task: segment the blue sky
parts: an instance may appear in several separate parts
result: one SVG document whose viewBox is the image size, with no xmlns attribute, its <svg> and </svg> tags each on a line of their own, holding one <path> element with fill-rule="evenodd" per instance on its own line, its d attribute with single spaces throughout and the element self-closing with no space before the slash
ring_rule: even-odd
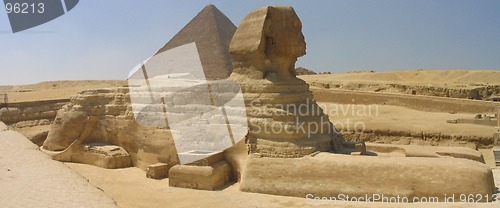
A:
<svg viewBox="0 0 500 208">
<path fill-rule="evenodd" d="M 212 3 L 222 11 L 237 27 L 242 18 L 252 10 L 267 5 L 292 5 L 302 21 L 307 45 L 307 55 L 299 59 L 297 66 L 302 66 L 318 72 L 330 71 L 336 73 L 358 70 L 393 71 L 419 69 L 463 69 L 500 70 L 500 1 L 474 1 L 458 0 L 428 1 L 338 1 L 326 0 L 304 1 L 245 1 L 223 0 L 216 1 L 118 0 L 82 0 L 75 8 L 66 14 L 52 21 L 32 29 L 12 34 L 6 13 L 2 8 L 0 12 L 0 62 L 3 66 L 0 70 L 0 85 L 26 84 L 52 80 L 119 79 L 125 79 L 132 68 L 149 57 L 168 41 L 206 5 Z"/>
</svg>

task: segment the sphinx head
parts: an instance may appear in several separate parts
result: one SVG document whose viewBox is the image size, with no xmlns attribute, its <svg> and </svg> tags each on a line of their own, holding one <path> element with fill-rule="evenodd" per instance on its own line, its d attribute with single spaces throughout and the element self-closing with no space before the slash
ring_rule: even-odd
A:
<svg viewBox="0 0 500 208">
<path fill-rule="evenodd" d="M 288 58 L 296 60 L 299 57 L 305 55 L 306 46 L 304 37 L 301 31 L 302 25 L 299 18 L 291 7 L 268 7 L 268 15 L 266 19 L 264 31 L 266 39 L 265 44 L 266 48 L 265 53 L 271 60 L 283 58 Z"/>
<path fill-rule="evenodd" d="M 230 52 L 233 58 L 234 67 L 235 73 L 244 74 L 255 79 L 262 79 L 269 75 L 276 76 L 284 79 L 296 76 L 294 71 L 296 59 L 306 54 L 306 46 L 304 37 L 301 31 L 302 25 L 293 8 L 281 6 L 277 7 L 268 6 L 253 11 L 245 17 L 235 33 L 230 46 Z"/>
</svg>

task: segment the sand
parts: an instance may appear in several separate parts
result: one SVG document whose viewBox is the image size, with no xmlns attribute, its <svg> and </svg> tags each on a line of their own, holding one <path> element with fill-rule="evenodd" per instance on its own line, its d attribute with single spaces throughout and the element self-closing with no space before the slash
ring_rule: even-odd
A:
<svg viewBox="0 0 500 208">
<path fill-rule="evenodd" d="M 116 87 L 120 87 L 125 85 L 128 83 L 125 81 L 113 80 L 85 80 L 81 81 L 61 81 L 43 82 L 36 84 L 29 85 L 9 86 L 0 86 L 0 94 L 8 94 L 8 102 L 15 102 L 38 101 L 42 100 L 63 99 L 68 99 L 72 96 L 83 90 L 103 88 Z M 4 101 L 0 100 L 0 103 Z"/>
<path fill-rule="evenodd" d="M 97 207 L 116 207 L 115 202 L 108 196 L 100 190 L 92 185 L 78 174 L 60 162 L 52 160 L 49 156 L 39 151 L 37 146 L 32 143 L 19 133 L 8 130 L 4 132 L 0 121 L 0 207 Z"/>
<path fill-rule="evenodd" d="M 154 180 L 145 177 L 145 172 L 135 167 L 119 169 L 105 169 L 85 164 L 65 163 L 50 160 L 48 156 L 41 152 L 24 137 L 14 131 L 1 131 L 0 136 L 0 194 L 0 201 L 3 207 L 115 207 L 114 200 L 118 206 L 125 208 L 130 207 L 264 207 L 335 207 L 339 208 L 370 207 L 395 208 L 402 207 L 471 207 L 471 204 L 427 203 L 397 204 L 381 203 L 374 203 L 336 202 L 339 204 L 310 204 L 313 203 L 333 203 L 333 201 L 312 201 L 305 198 L 280 196 L 240 192 L 237 183 L 217 191 L 206 191 L 178 188 L 168 186 L 168 179 Z M 496 185 L 500 187 L 500 169 L 494 169 Z M 498 204 L 488 203 L 486 204 L 474 204 L 473 207 L 498 207 Z M 0 124 L 0 131 L 4 128 Z"/>
<path fill-rule="evenodd" d="M 385 203 L 349 203 L 329 204 L 323 205 L 313 204 L 305 198 L 270 195 L 243 192 L 239 191 L 239 184 L 233 184 L 223 190 L 215 191 L 205 191 L 171 187 L 168 186 L 168 179 L 157 180 L 151 179 L 145 177 L 145 172 L 135 167 L 111 170 L 83 164 L 69 163 L 65 164 L 89 180 L 90 183 L 100 188 L 114 199 L 120 207 L 126 208 L 131 207 L 225 207 L 335 207 L 339 208 L 350 207 L 381 207 L 385 208 L 428 207 L 471 207 L 471 204 L 427 203 L 395 204 Z M 500 187 L 500 169 L 494 169 L 496 185 Z M 492 203 L 481 204 L 473 207 L 498 207 L 498 204 Z"/>
<path fill-rule="evenodd" d="M 470 124 L 454 124 L 448 123 L 445 121 L 463 118 L 473 119 L 476 114 L 457 113 L 455 114 L 443 112 L 430 112 L 420 111 L 400 106 L 384 105 L 355 105 L 319 102 L 320 107 L 328 114 L 331 122 L 338 128 L 350 128 L 350 130 L 356 130 L 355 127 L 359 129 L 372 130 L 404 131 L 432 133 L 439 133 L 448 135 L 467 136 L 472 136 L 491 137 L 496 132 L 495 127 Z"/>
<path fill-rule="evenodd" d="M 456 88 L 467 88 L 488 85 L 500 85 L 500 71 L 490 70 L 412 70 L 410 71 L 388 72 L 367 72 L 351 73 L 333 74 L 311 75 L 304 75 L 299 77 L 309 83 L 315 81 L 330 83 L 367 83 L 386 84 L 390 83 L 412 85 L 417 85 L 441 87 Z"/>
<path fill-rule="evenodd" d="M 431 86 L 440 86 L 450 88 L 463 88 L 463 89 L 480 86 L 491 85 L 500 85 L 500 71 L 486 70 L 482 71 L 458 70 L 414 70 L 412 71 L 388 72 L 370 72 L 316 75 L 302 75 L 298 77 L 309 83 L 317 81 L 324 83 L 334 83 L 347 84 L 351 83 L 358 84 L 365 84 L 369 83 L 382 84 L 389 84 L 393 83 L 400 84 Z M 43 82 L 29 85 L 9 86 L 0 86 L 0 94 L 8 94 L 9 102 L 18 102 L 57 99 L 66 99 L 83 90 L 112 87 L 119 87 L 127 85 L 127 80 L 84 80 L 82 81 L 59 81 Z"/>
</svg>

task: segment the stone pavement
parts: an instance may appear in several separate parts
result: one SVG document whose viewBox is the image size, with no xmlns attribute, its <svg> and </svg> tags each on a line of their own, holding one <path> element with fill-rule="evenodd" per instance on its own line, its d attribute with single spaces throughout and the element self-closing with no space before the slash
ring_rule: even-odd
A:
<svg viewBox="0 0 500 208">
<path fill-rule="evenodd" d="M 116 203 L 102 191 L 92 185 L 85 179 L 62 163 L 52 160 L 49 156 L 38 150 L 38 147 L 32 143 L 22 135 L 16 132 L 8 130 L 2 122 L 0 122 L 0 207 L 97 207 L 101 208 L 110 207 L 117 207 Z"/>
</svg>

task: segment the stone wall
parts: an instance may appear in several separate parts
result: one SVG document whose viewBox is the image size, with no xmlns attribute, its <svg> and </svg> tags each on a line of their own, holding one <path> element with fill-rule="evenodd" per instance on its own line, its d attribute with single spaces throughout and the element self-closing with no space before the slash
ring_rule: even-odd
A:
<svg viewBox="0 0 500 208">
<path fill-rule="evenodd" d="M 394 94 L 369 92 L 329 89 L 324 89 L 311 87 L 311 89 L 314 94 L 315 99 L 319 102 L 331 102 L 343 104 L 370 104 L 389 105 L 402 106 L 423 111 L 428 111 L 458 113 L 495 113 L 500 106 L 500 103 L 496 102 L 460 99 L 414 95 Z"/>
<path fill-rule="evenodd" d="M 491 136 L 490 137 L 478 136 L 471 136 L 447 135 L 439 133 L 414 132 L 402 131 L 379 130 L 364 130 L 363 133 L 344 131 L 341 132 L 345 139 L 349 141 L 362 142 L 370 142 L 386 144 L 412 145 L 425 146 L 445 146 L 468 147 L 473 149 L 482 148 L 491 148 L 498 144 L 498 140 Z"/>
<path fill-rule="evenodd" d="M 58 110 L 70 100 L 68 99 L 58 99 L 56 100 L 34 101 L 28 102 L 24 102 L 8 103 L 1 108 L 0 109 L 0 121 L 1 121 L 9 125 L 25 121 L 32 121 L 31 124 L 27 123 L 20 125 L 38 125 L 37 121 L 42 120 L 45 124 L 47 120 L 52 121 L 55 117 Z"/>
<path fill-rule="evenodd" d="M 361 83 L 349 83 L 345 84 L 337 83 L 325 83 L 317 81 L 309 82 L 310 86 L 326 89 L 357 90 L 355 91 L 370 91 L 381 92 L 385 91 L 392 92 L 398 92 L 403 94 L 416 95 L 421 95 L 443 97 L 467 99 L 482 100 L 486 100 L 493 96 L 497 96 L 500 95 L 500 85 L 495 85 L 481 86 L 458 88 L 431 86 L 415 85 L 399 84 L 393 83 L 389 84 Z"/>
</svg>

